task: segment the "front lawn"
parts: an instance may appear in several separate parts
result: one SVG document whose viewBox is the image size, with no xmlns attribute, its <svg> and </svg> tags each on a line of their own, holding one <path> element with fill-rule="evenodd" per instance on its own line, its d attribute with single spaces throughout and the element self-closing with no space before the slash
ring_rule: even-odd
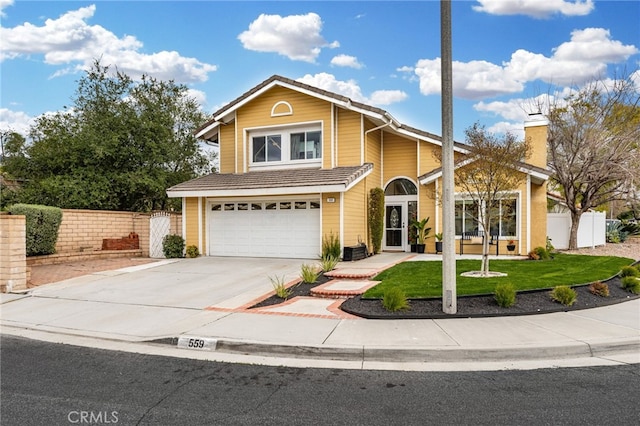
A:
<svg viewBox="0 0 640 426">
<path fill-rule="evenodd" d="M 552 288 L 558 285 L 570 285 L 583 284 L 606 279 L 618 273 L 623 266 L 633 263 L 632 259 L 608 256 L 571 255 L 558 253 L 553 260 L 542 261 L 520 260 L 490 260 L 490 270 L 506 273 L 507 277 L 485 278 L 459 277 L 461 273 L 480 269 L 480 260 L 456 260 L 457 288 L 457 295 L 492 294 L 497 283 L 510 282 L 515 286 L 517 291 Z M 362 298 L 381 298 L 387 288 L 400 286 L 408 298 L 442 297 L 442 261 L 408 261 L 396 265 L 373 278 L 381 283 L 366 292 Z"/>
</svg>

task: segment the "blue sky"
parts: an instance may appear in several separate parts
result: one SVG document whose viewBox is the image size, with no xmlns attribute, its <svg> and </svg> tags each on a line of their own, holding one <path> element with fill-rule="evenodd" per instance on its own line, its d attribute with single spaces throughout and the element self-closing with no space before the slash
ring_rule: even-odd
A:
<svg viewBox="0 0 640 426">
<path fill-rule="evenodd" d="M 68 106 L 84 69 L 97 57 L 134 77 L 145 74 L 186 84 L 205 110 L 209 114 L 275 73 L 385 109 L 401 122 L 440 135 L 440 1 L 253 1 L 26 1 L 0 0 L 1 25 L 0 32 L 1 88 L 0 129 L 24 133 L 35 117 Z M 640 75 L 640 1 L 548 0 L 483 0 L 475 1 L 452 1 L 454 92 L 454 139 L 464 141 L 464 129 L 477 122 L 496 132 L 510 130 L 521 136 L 522 123 L 535 101 L 555 92 L 557 96 L 594 78 L 607 79 L 623 73 Z"/>
</svg>

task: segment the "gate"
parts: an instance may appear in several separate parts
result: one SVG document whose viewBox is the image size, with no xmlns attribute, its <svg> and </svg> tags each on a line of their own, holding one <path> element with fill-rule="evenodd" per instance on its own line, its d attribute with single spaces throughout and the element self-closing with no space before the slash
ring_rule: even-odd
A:
<svg viewBox="0 0 640 426">
<path fill-rule="evenodd" d="M 150 244 L 149 251 L 149 256 L 152 258 L 164 258 L 164 256 L 162 244 L 164 237 L 170 233 L 170 214 L 165 212 L 157 212 L 152 214 L 150 221 L 150 236 L 149 240 Z"/>
</svg>

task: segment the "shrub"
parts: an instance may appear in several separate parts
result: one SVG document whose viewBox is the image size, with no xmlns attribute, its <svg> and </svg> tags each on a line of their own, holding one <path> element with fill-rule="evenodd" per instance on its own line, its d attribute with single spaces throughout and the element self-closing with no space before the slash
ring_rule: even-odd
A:
<svg viewBox="0 0 640 426">
<path fill-rule="evenodd" d="M 323 272 L 328 272 L 334 269 L 338 263 L 339 262 L 339 258 L 331 257 L 333 256 L 329 256 L 325 258 L 321 258 L 321 267 Z"/>
<path fill-rule="evenodd" d="M 331 232 L 328 236 L 326 234 L 323 238 L 322 245 L 322 258 L 335 257 L 333 258 L 339 259 L 341 254 L 341 246 L 339 237 Z"/>
<path fill-rule="evenodd" d="M 287 288 L 284 276 L 274 276 L 269 278 L 274 289 L 276 296 L 286 300 L 291 294 L 293 290 L 291 288 Z"/>
<path fill-rule="evenodd" d="M 188 245 L 186 249 L 186 257 L 191 258 L 195 258 L 199 256 L 200 255 L 199 252 L 198 247 L 194 245 Z"/>
<path fill-rule="evenodd" d="M 385 197 L 383 188 L 378 187 L 371 189 L 369 199 L 368 222 L 371 238 L 373 253 L 380 253 L 382 246 L 382 241 L 384 230 L 384 199 Z"/>
<path fill-rule="evenodd" d="M 55 247 L 58 237 L 58 233 L 62 218 L 62 210 L 57 207 L 52 207 L 39 205 L 17 204 L 9 208 L 9 212 L 13 215 L 24 215 L 26 224 L 26 256 L 46 255 L 55 253 Z"/>
<path fill-rule="evenodd" d="M 562 285 L 560 286 L 556 286 L 551 292 L 551 298 L 555 301 L 560 303 L 566 306 L 570 306 L 574 304 L 577 298 L 577 293 L 571 288 L 567 286 Z"/>
<path fill-rule="evenodd" d="M 501 283 L 496 286 L 495 291 L 494 298 L 499 306 L 505 308 L 511 307 L 515 304 L 516 300 L 516 293 L 515 286 L 510 283 Z"/>
<path fill-rule="evenodd" d="M 180 258 L 184 257 L 185 241 L 181 236 L 177 235 L 167 235 L 163 238 L 163 242 L 162 244 L 163 248 L 163 252 L 166 258 Z"/>
<path fill-rule="evenodd" d="M 591 284 L 590 283 L 589 289 L 590 293 L 602 297 L 609 297 L 609 288 L 607 284 L 605 283 L 599 282 L 595 282 Z"/>
<path fill-rule="evenodd" d="M 540 246 L 535 248 L 527 254 L 530 260 L 547 260 L 551 259 L 551 255 L 549 251 L 544 247 Z"/>
<path fill-rule="evenodd" d="M 624 266 L 621 270 L 619 275 L 621 276 L 619 277 L 636 277 L 640 276 L 640 272 L 636 267 L 632 266 Z"/>
<path fill-rule="evenodd" d="M 394 312 L 402 310 L 407 310 L 411 308 L 404 292 L 400 287 L 392 287 L 384 292 L 383 297 L 382 303 L 384 308 L 390 312 Z"/>
<path fill-rule="evenodd" d="M 315 265 L 303 264 L 301 268 L 301 278 L 304 283 L 312 284 L 316 282 L 320 273 L 319 268 Z"/>
<path fill-rule="evenodd" d="M 622 287 L 628 291 L 635 294 L 640 294 L 640 281 L 637 277 L 627 276 L 628 277 L 623 277 L 621 280 Z"/>
</svg>

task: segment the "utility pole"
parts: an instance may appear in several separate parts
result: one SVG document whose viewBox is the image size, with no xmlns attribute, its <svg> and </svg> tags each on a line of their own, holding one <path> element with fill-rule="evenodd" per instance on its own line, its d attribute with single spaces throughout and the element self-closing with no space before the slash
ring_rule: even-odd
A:
<svg viewBox="0 0 640 426">
<path fill-rule="evenodd" d="M 455 314 L 457 310 L 455 245 L 454 164 L 453 135 L 453 105 L 452 72 L 451 0 L 441 0 L 441 84 L 442 114 L 442 172 L 443 192 L 442 197 L 443 219 L 443 273 L 442 277 L 443 287 L 443 312 L 449 314 Z"/>
</svg>

